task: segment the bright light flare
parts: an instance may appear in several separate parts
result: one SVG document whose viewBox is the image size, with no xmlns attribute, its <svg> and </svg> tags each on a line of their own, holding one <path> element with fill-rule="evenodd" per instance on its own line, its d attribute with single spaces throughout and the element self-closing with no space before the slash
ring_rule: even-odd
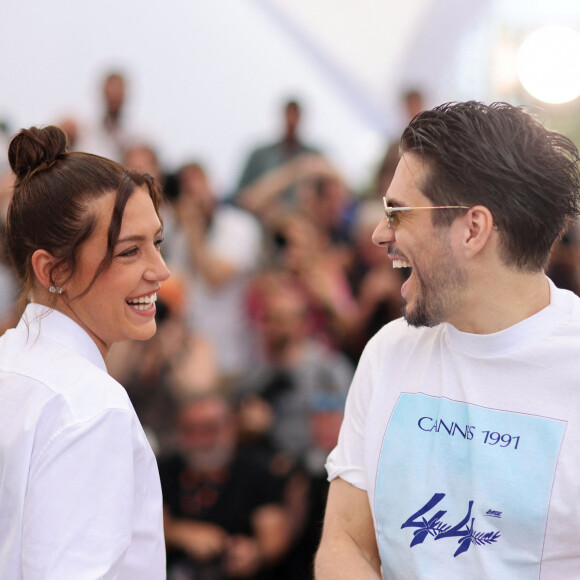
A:
<svg viewBox="0 0 580 580">
<path fill-rule="evenodd" d="M 580 95 L 580 34 L 575 30 L 561 26 L 548 26 L 537 30 L 529 35 L 522 44 L 517 54 L 517 74 L 523 86 L 531 95 L 544 102 L 557 104 L 571 101 Z"/>
</svg>

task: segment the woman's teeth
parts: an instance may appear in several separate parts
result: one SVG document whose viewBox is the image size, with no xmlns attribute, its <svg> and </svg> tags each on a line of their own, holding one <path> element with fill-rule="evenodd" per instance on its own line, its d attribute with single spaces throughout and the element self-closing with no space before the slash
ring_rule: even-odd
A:
<svg viewBox="0 0 580 580">
<path fill-rule="evenodd" d="M 393 268 L 409 268 L 411 267 L 410 263 L 404 260 L 393 260 Z"/>
<path fill-rule="evenodd" d="M 126 301 L 129 305 L 138 310 L 146 310 L 150 308 L 153 303 L 157 301 L 157 294 L 155 293 L 148 296 L 144 296 Z"/>
</svg>

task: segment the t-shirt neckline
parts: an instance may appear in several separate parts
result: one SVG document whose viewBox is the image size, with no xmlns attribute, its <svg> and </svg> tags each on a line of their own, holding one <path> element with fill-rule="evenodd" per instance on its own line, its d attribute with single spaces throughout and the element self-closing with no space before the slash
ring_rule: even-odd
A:
<svg viewBox="0 0 580 580">
<path fill-rule="evenodd" d="M 475 334 L 463 332 L 448 323 L 444 323 L 443 334 L 445 339 L 451 348 L 474 356 L 487 357 L 496 356 L 517 350 L 530 343 L 540 339 L 549 333 L 562 322 L 565 316 L 570 314 L 572 310 L 572 294 L 557 288 L 548 277 L 550 289 L 550 303 L 544 308 L 535 314 L 514 325 L 496 333 L 488 334 Z"/>
</svg>

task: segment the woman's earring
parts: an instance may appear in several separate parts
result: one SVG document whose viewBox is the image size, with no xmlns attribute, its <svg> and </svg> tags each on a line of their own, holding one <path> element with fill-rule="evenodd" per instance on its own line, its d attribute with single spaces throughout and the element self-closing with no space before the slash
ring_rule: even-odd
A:
<svg viewBox="0 0 580 580">
<path fill-rule="evenodd" d="M 56 287 L 52 285 L 49 288 L 49 292 L 52 293 L 62 294 L 63 290 L 62 287 Z"/>
</svg>

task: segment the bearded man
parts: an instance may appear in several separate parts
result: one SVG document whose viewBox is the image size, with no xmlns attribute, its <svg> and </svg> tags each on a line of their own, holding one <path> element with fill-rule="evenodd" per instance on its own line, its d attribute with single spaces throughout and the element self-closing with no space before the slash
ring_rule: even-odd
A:
<svg viewBox="0 0 580 580">
<path fill-rule="evenodd" d="M 396 267 L 410 268 L 410 275 L 401 288 L 405 316 L 386 325 L 368 342 L 350 388 L 339 442 L 326 461 L 330 485 L 323 535 L 316 562 L 316 579 L 427 579 L 440 578 L 560 580 L 578 578 L 580 567 L 580 453 L 580 299 L 569 291 L 558 289 L 544 273 L 552 245 L 578 214 L 580 190 L 578 150 L 568 138 L 548 130 L 523 109 L 503 103 L 449 103 L 418 114 L 402 133 L 400 162 L 385 197 L 385 215 L 372 237 Z"/>
</svg>

